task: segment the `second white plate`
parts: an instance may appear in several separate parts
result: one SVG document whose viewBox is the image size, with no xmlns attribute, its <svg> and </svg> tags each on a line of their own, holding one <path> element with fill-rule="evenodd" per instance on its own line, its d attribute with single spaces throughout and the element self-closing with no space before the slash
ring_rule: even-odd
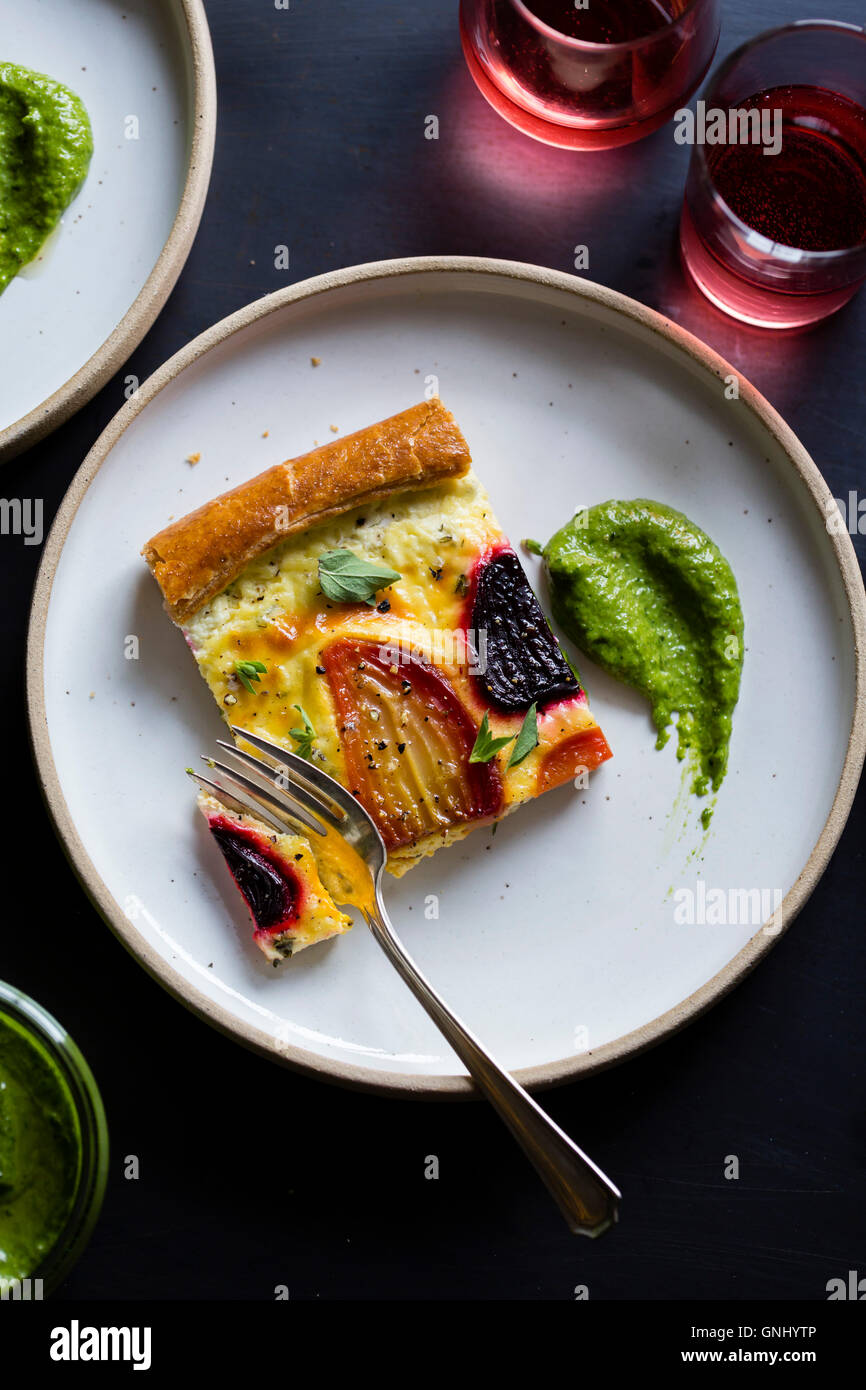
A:
<svg viewBox="0 0 866 1390">
<path fill-rule="evenodd" d="M 208 26 L 201 0 L 131 0 L 124 4 L 95 0 L 0 0 L 1 57 L 62 81 L 79 95 L 90 115 L 95 149 L 85 184 L 37 259 L 10 283 L 0 299 L 0 459 L 18 453 L 78 410 L 128 357 L 157 316 L 185 262 L 197 228 L 208 188 L 216 123 L 215 79 Z"/>
</svg>

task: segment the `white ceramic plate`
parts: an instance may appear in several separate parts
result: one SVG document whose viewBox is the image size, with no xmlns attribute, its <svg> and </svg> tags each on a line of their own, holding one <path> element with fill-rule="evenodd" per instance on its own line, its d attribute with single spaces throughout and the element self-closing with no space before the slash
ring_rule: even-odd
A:
<svg viewBox="0 0 866 1390">
<path fill-rule="evenodd" d="M 81 97 L 91 118 L 95 150 L 86 182 L 36 261 L 10 283 L 0 299 L 0 459 L 19 452 L 80 408 L 127 358 L 157 316 L 183 266 L 198 225 L 209 182 L 216 118 L 215 82 L 209 32 L 200 0 L 0 0 L 0 57 L 64 81 Z"/>
<path fill-rule="evenodd" d="M 741 589 L 748 647 L 726 781 L 705 843 L 672 746 L 658 753 L 643 701 L 578 657 L 591 701 L 616 755 L 583 792 L 560 788 L 490 831 L 481 830 L 389 886 L 388 905 L 411 953 L 502 1062 L 532 1083 L 555 1081 L 612 1062 L 676 1028 L 730 986 L 777 938 L 757 921 L 734 925 L 682 924 L 675 917 L 677 889 L 780 890 L 787 925 L 821 873 L 847 815 L 863 756 L 863 588 L 847 536 L 829 536 L 822 516 L 827 487 L 787 427 L 744 381 L 737 401 L 725 398 L 725 365 L 694 339 L 632 301 L 573 277 L 508 263 L 447 259 L 376 264 L 323 277 L 260 301 L 209 331 L 160 370 L 112 423 L 76 477 L 48 544 L 34 602 L 29 669 L 32 725 L 39 768 L 58 827 L 90 892 L 130 948 L 178 997 L 237 1037 L 288 1062 L 356 1084 L 432 1092 L 468 1090 L 461 1067 L 362 927 L 274 971 L 252 945 L 243 907 L 198 814 L 184 769 L 222 733 L 221 719 L 138 553 L 142 542 L 169 520 L 286 456 L 390 414 L 418 400 L 433 377 L 462 427 L 506 531 L 545 539 L 582 503 L 647 495 L 682 509 L 713 536 L 731 561 Z M 130 634 L 138 638 L 139 660 L 123 657 Z"/>
</svg>

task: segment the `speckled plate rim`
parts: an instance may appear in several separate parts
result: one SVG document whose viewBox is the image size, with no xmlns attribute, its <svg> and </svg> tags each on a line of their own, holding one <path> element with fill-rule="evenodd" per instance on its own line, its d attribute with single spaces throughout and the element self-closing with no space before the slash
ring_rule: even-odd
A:
<svg viewBox="0 0 866 1390">
<path fill-rule="evenodd" d="M 160 391 L 192 363 L 242 329 L 290 306 L 342 287 L 403 276 L 467 273 L 550 287 L 612 311 L 649 330 L 716 379 L 724 379 L 734 369 L 705 344 L 658 313 L 613 290 L 569 274 L 522 263 L 487 258 L 446 256 L 406 258 L 369 263 L 317 276 L 260 299 L 212 326 L 162 365 L 123 406 L 98 439 L 72 481 L 50 531 L 34 589 L 28 636 L 27 697 L 32 746 L 43 795 L 72 867 L 101 915 L 131 953 L 168 992 L 213 1026 L 253 1050 L 311 1076 L 380 1094 L 448 1098 L 476 1095 L 469 1077 L 374 1071 L 278 1042 L 263 1031 L 238 1019 L 185 980 L 137 930 L 107 888 L 88 855 L 66 806 L 53 758 L 44 697 L 44 641 L 52 587 L 60 555 L 77 510 L 93 478 L 126 428 Z M 602 1070 L 664 1040 L 722 998 L 759 963 L 804 905 L 826 867 L 847 820 L 866 752 L 866 592 L 849 535 L 826 533 L 844 585 L 853 631 L 855 679 L 854 711 L 843 768 L 830 813 L 804 868 L 776 913 L 781 929 L 770 918 L 722 970 L 679 1004 L 638 1029 L 585 1054 L 519 1070 L 515 1074 L 526 1087 L 548 1087 Z M 770 404 L 738 373 L 741 407 L 757 419 L 781 447 L 824 522 L 830 489 L 802 444 Z"/>
<path fill-rule="evenodd" d="M 216 81 L 211 40 L 203 0 L 180 0 L 180 15 L 185 18 L 193 85 L 193 118 L 188 166 L 183 192 L 169 236 L 151 272 L 129 309 L 102 345 L 79 370 L 42 403 L 0 431 L 0 462 L 9 460 L 43 438 L 82 408 L 123 364 L 143 338 L 161 311 L 185 264 L 201 219 L 209 186 L 215 141 L 217 108 Z"/>
</svg>

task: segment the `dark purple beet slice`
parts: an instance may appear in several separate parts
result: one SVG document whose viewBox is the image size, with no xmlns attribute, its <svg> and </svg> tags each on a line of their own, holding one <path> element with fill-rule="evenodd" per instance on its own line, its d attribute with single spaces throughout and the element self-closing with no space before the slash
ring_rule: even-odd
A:
<svg viewBox="0 0 866 1390">
<path fill-rule="evenodd" d="M 298 897 L 296 884 L 285 876 L 277 864 L 270 860 L 244 833 L 225 824 L 211 823 L 210 828 L 225 858 L 229 868 L 252 913 L 258 930 L 267 930 L 284 923 L 295 915 Z"/>
<path fill-rule="evenodd" d="M 504 713 L 526 710 L 534 701 L 541 705 L 579 693 L 581 688 L 559 647 L 515 553 L 506 549 L 481 562 L 477 575 L 471 625 L 477 634 L 486 632 L 486 670 L 478 678 L 485 700 Z"/>
</svg>

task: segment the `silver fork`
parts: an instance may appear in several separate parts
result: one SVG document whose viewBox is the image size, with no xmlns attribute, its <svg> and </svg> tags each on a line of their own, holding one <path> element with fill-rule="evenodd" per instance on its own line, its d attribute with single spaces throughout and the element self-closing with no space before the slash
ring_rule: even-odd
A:
<svg viewBox="0 0 866 1390">
<path fill-rule="evenodd" d="M 232 726 L 232 734 L 265 755 L 264 759 L 220 739 L 218 745 L 243 766 L 243 771 L 203 755 L 214 776 L 192 775 L 229 807 L 254 814 L 283 832 L 287 826 L 309 837 L 340 837 L 360 861 L 359 892 L 348 888 L 339 900 L 358 908 L 382 950 L 454 1050 L 480 1090 L 497 1111 L 553 1196 L 572 1233 L 598 1237 L 618 1219 L 619 1190 L 490 1054 L 438 995 L 398 939 L 384 907 L 382 888 L 387 852 L 374 821 L 355 797 L 312 763 L 248 730 Z"/>
</svg>

